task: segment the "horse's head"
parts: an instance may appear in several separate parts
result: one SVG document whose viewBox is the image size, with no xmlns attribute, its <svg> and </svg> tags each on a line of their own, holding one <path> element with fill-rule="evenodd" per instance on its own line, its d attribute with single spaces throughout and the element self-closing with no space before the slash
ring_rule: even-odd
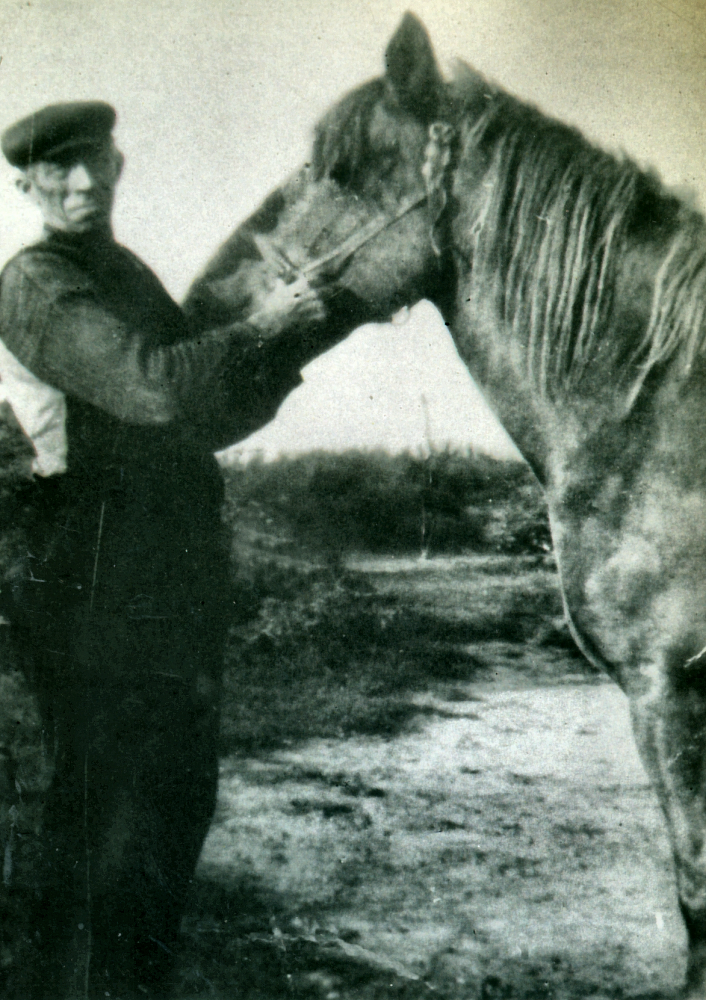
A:
<svg viewBox="0 0 706 1000">
<path fill-rule="evenodd" d="M 336 326 L 339 336 L 365 321 L 387 319 L 396 309 L 430 295 L 444 268 L 444 257 L 436 245 L 434 228 L 446 201 L 447 169 L 451 154 L 451 131 L 441 120 L 447 95 L 424 27 L 408 13 L 386 49 L 386 74 L 359 87 L 334 106 L 317 126 L 311 162 L 272 195 L 225 243 L 190 292 L 184 306 L 199 328 L 226 323 L 256 304 L 259 292 L 270 283 L 274 274 L 303 273 L 336 280 L 327 324 Z"/>
</svg>

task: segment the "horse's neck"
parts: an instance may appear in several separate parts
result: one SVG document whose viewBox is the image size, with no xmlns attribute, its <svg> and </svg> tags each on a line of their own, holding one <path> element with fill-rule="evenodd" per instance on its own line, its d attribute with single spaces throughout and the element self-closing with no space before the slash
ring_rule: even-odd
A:
<svg viewBox="0 0 706 1000">
<path fill-rule="evenodd" d="M 499 315 L 495 289 L 487 285 L 480 286 L 472 278 L 470 262 L 458 254 L 455 297 L 439 304 L 461 357 L 504 427 L 543 483 L 556 479 L 568 455 L 580 453 L 595 439 L 624 432 L 626 416 L 624 406 L 628 393 L 618 385 L 609 364 L 597 363 L 581 392 L 566 392 L 553 396 L 541 393 L 531 375 L 526 343 L 521 342 Z M 652 278 L 658 264 L 653 259 L 640 258 L 640 283 Z M 636 316 L 634 297 L 620 294 L 620 289 L 616 299 L 624 300 L 633 322 Z M 636 266 L 634 260 L 625 272 L 625 284 L 636 280 Z M 644 327 L 649 311 L 649 296 L 644 300 L 639 323 Z M 615 322 L 627 322 L 618 309 Z"/>
<path fill-rule="evenodd" d="M 561 288 L 547 309 L 545 296 L 537 295 L 538 313 L 516 299 L 508 304 L 508 291 L 495 257 L 496 249 L 493 239 L 477 239 L 485 223 L 485 202 L 493 186 L 481 158 L 463 157 L 453 187 L 458 210 L 450 230 L 456 271 L 447 284 L 455 291 L 438 303 L 461 355 L 507 431 L 544 481 L 552 477 L 553 456 L 579 450 L 596 435 L 620 433 L 638 395 L 644 404 L 645 391 L 641 377 L 640 345 L 647 340 L 660 273 L 680 232 L 681 218 L 664 199 L 664 222 L 649 233 L 630 234 L 613 257 L 611 293 L 602 312 L 596 309 L 589 338 L 574 328 L 567 342 L 564 327 L 574 314 L 566 309 L 565 300 L 573 289 Z M 542 282 L 547 276 L 530 272 L 515 279 L 514 295 L 534 296 L 533 282 Z M 561 324 L 556 330 L 542 324 L 553 322 L 557 313 Z"/>
<path fill-rule="evenodd" d="M 490 303 L 469 303 L 471 287 L 469 275 L 460 274 L 455 302 L 438 303 L 450 330 L 460 356 L 502 425 L 542 481 L 545 477 L 550 446 L 544 426 L 547 415 L 539 405 L 522 373 L 525 358 L 519 345 L 504 343 L 497 333 L 497 321 Z"/>
</svg>

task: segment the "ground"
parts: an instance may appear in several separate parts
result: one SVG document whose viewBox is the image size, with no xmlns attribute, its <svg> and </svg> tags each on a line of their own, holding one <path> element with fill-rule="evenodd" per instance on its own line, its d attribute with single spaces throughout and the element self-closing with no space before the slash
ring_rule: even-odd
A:
<svg viewBox="0 0 706 1000">
<path fill-rule="evenodd" d="M 241 673 L 231 669 L 229 711 L 231 741 L 222 757 L 219 807 L 199 865 L 188 915 L 178 997 L 266 999 L 290 996 L 335 1000 L 552 998 L 558 1000 L 677 997 L 686 955 L 664 823 L 632 744 L 625 696 L 606 679 L 592 673 L 571 648 L 561 624 L 555 576 L 546 561 L 475 556 L 459 559 L 353 560 L 347 570 L 373 600 L 391 641 L 361 668 L 360 641 L 349 632 L 356 613 L 337 604 L 328 625 L 350 649 L 351 673 L 343 679 L 326 663 L 306 677 L 273 638 L 276 608 L 262 634 L 249 640 L 261 660 L 242 658 Z M 276 695 L 271 677 L 258 679 L 257 662 L 281 671 L 282 683 Z M 328 658 L 340 667 L 341 652 L 332 637 Z M 420 621 L 428 626 L 431 639 L 425 648 L 417 632 Z M 248 706 L 254 705 L 263 726 L 259 736 Z M 387 683 L 396 649 L 396 689 Z M 366 698 L 377 727 L 364 725 Z M 382 719 L 380 703 L 394 708 Z"/>
</svg>

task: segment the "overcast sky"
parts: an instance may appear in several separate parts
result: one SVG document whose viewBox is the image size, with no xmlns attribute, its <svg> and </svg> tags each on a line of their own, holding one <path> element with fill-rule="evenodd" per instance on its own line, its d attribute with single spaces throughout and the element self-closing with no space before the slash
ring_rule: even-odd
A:
<svg viewBox="0 0 706 1000">
<path fill-rule="evenodd" d="M 706 205 L 706 2 L 691 0 L 399 0 L 0 0 L 0 129 L 47 102 L 100 97 L 116 105 L 119 117 L 116 138 L 127 158 L 115 213 L 115 234 L 153 268 L 178 299 L 219 244 L 277 183 L 307 158 L 312 128 L 324 110 L 347 90 L 381 71 L 384 47 L 408 5 L 424 20 L 443 68 L 459 56 L 513 92 L 583 130 L 592 139 L 656 168 L 668 185 L 690 189 Z M 490 420 L 432 309 L 422 306 L 403 326 L 366 328 L 305 371 L 306 384 L 289 399 L 279 417 L 253 444 L 269 453 L 320 446 L 383 445 L 393 448 L 454 441 L 507 453 L 507 444 Z M 0 168 L 0 255 L 3 259 L 37 234 L 37 219 L 13 189 L 11 170 Z"/>
</svg>

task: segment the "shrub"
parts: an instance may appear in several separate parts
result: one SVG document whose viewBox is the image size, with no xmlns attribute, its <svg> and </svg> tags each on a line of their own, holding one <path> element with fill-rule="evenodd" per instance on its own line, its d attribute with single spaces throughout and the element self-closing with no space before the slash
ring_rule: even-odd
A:
<svg viewBox="0 0 706 1000">
<path fill-rule="evenodd" d="M 231 524 L 259 547 L 282 550 L 295 545 L 294 540 L 332 556 L 352 551 L 399 553 L 426 550 L 447 554 L 468 551 L 490 551 L 511 553 L 547 551 L 550 547 L 548 523 L 540 490 L 528 468 L 520 463 L 500 462 L 482 455 L 465 455 L 446 450 L 424 458 L 407 454 L 392 456 L 382 452 L 317 453 L 265 463 L 258 461 L 225 469 L 228 501 L 227 515 Z"/>
</svg>

